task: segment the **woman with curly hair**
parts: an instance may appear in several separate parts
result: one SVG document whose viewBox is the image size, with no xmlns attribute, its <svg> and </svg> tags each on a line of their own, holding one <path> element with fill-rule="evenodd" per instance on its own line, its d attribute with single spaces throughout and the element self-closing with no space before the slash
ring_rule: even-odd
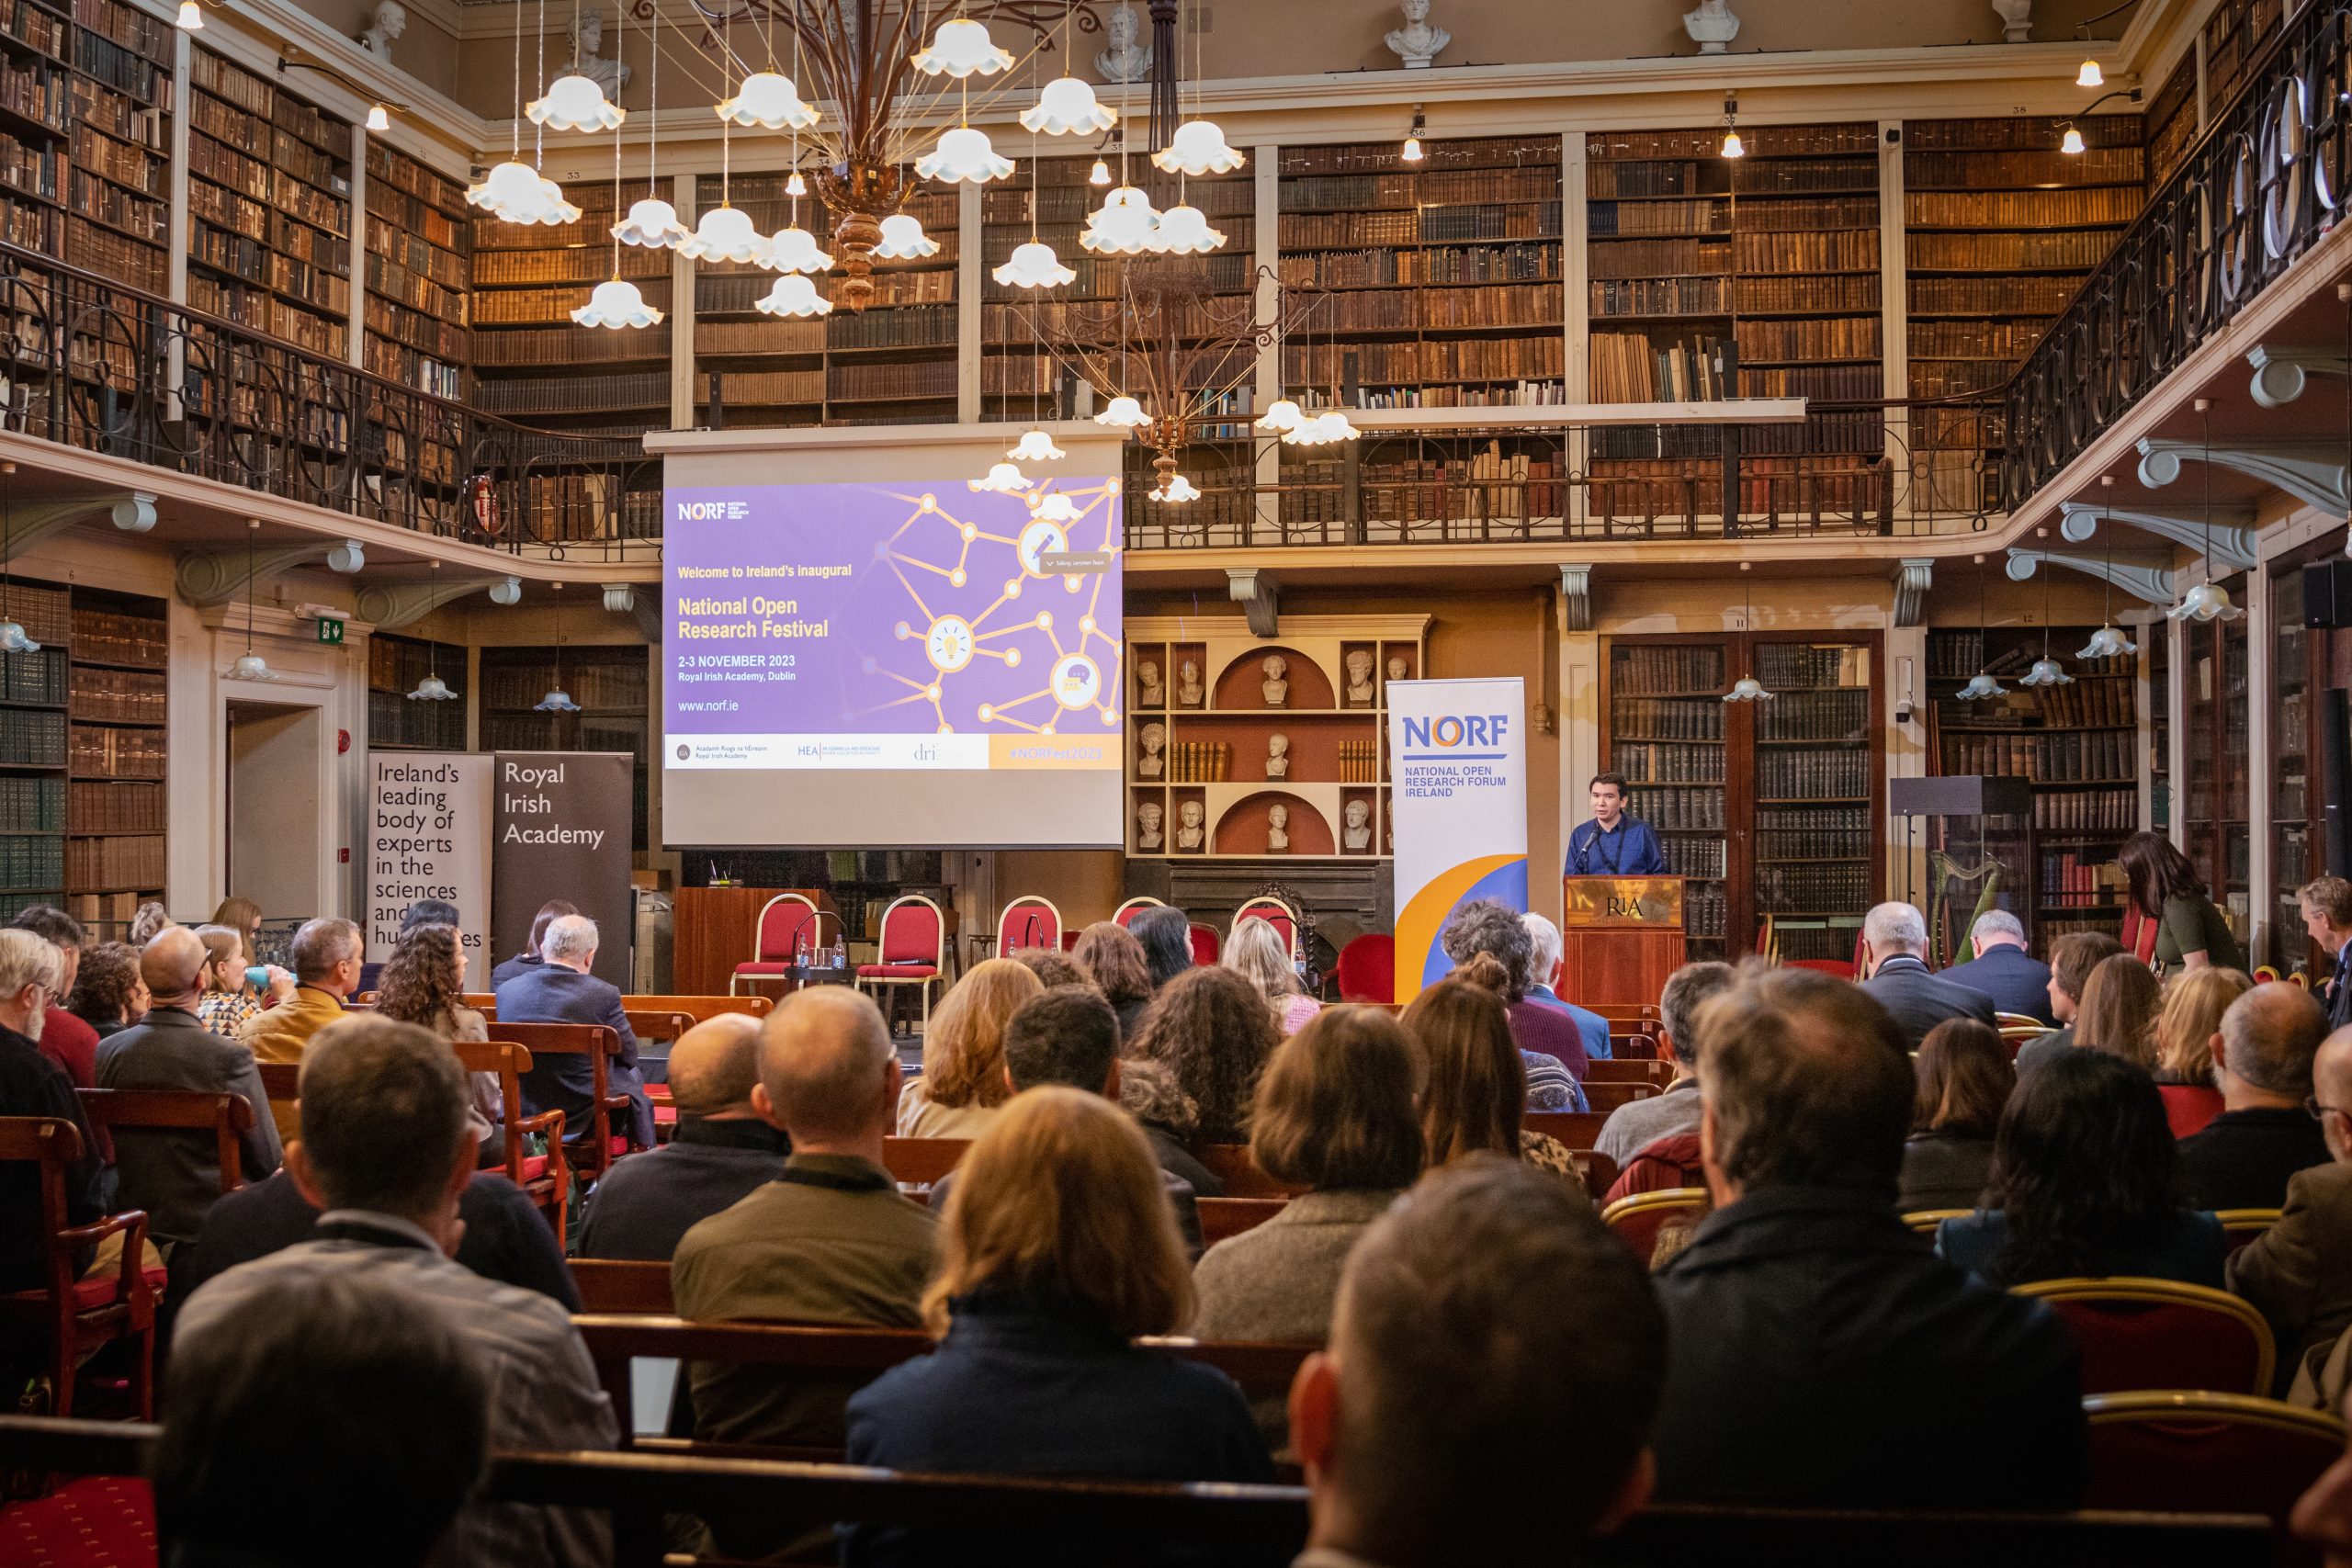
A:
<svg viewBox="0 0 2352 1568">
<path fill-rule="evenodd" d="M 1257 988 L 1233 970 L 1208 965 L 1188 969 L 1168 981 L 1146 1012 L 1127 1054 L 1142 1062 L 1161 1065 L 1195 1115 L 1192 1137 L 1197 1142 L 1228 1144 L 1247 1141 L 1250 1108 L 1260 1075 L 1280 1039 L 1274 1018 Z"/>
<path fill-rule="evenodd" d="M 1011 1094 L 1003 1066 L 1002 1039 L 1006 1025 L 1022 1005 L 1046 989 L 1031 968 L 1012 958 L 997 957 L 975 965 L 947 995 L 923 1036 L 922 1075 L 901 1091 L 895 1131 L 900 1137 L 975 1138 L 991 1122 Z"/>
<path fill-rule="evenodd" d="M 1586 1033 L 1575 1018 L 1562 1010 L 1530 999 L 1527 994 L 1534 952 L 1534 942 L 1520 914 L 1496 899 L 1483 899 L 1467 902 L 1456 911 L 1441 934 L 1442 950 L 1459 967 L 1476 954 L 1489 955 L 1500 967 L 1499 995 L 1505 1006 L 1511 1036 L 1521 1049 L 1555 1058 L 1578 1086 L 1578 1101 L 1589 1060 Z"/>
<path fill-rule="evenodd" d="M 152 999 L 141 976 L 139 952 L 124 943 L 109 942 L 85 949 L 72 994 L 66 1003 L 67 1010 L 89 1024 L 102 1040 L 145 1017 Z"/>
<path fill-rule="evenodd" d="M 1521 1127 L 1529 1087 L 1522 1052 L 1513 1043 L 1505 1007 L 1494 985 L 1496 959 L 1476 954 L 1461 972 L 1424 990 L 1405 1010 L 1399 1021 L 1427 1056 L 1427 1074 L 1419 1102 L 1428 1168 L 1433 1169 L 1471 1154 L 1488 1151 L 1524 1160 L 1583 1187 L 1570 1151 L 1551 1136 Z"/>
<path fill-rule="evenodd" d="M 399 939 L 382 970 L 376 1006 L 378 1015 L 422 1026 L 450 1041 L 483 1042 L 490 1038 L 483 1014 L 462 1004 L 462 996 L 467 960 L 456 929 L 448 925 L 428 924 L 413 928 Z"/>
<path fill-rule="evenodd" d="M 1091 923 L 1080 932 L 1070 954 L 1073 960 L 1110 1003 L 1118 1017 L 1122 1042 L 1132 1040 L 1141 1017 L 1154 992 L 1143 947 L 1132 932 L 1112 920 Z"/>
</svg>

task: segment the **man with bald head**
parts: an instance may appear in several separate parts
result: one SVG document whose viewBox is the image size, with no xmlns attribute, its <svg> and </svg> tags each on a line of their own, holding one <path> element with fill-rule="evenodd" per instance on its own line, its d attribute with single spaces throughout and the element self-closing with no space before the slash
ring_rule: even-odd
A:
<svg viewBox="0 0 2352 1568">
<path fill-rule="evenodd" d="M 2281 1220 L 2230 1258 L 2227 1271 L 2229 1288 L 2264 1312 L 2280 1349 L 2279 1371 L 2282 1387 L 2307 1360 L 2315 1378 L 2327 1353 L 2352 1325 L 2352 1026 L 2331 1033 L 2313 1059 L 2311 1107 L 2332 1158 L 2290 1177 Z"/>
<path fill-rule="evenodd" d="M 752 1103 L 759 1078 L 761 1021 L 747 1014 L 720 1014 L 694 1026 L 674 1042 L 668 1061 L 668 1082 L 679 1117 L 670 1144 L 616 1164 L 595 1190 L 579 1239 L 578 1253 L 586 1258 L 670 1262 L 686 1231 L 702 1220 L 725 1211 L 777 1177 L 792 1145 L 785 1132 L 762 1117 Z"/>
<path fill-rule="evenodd" d="M 142 1021 L 109 1036 L 98 1047 L 96 1086 L 107 1089 L 172 1089 L 239 1094 L 254 1109 L 254 1126 L 243 1135 L 242 1164 L 246 1179 L 260 1180 L 279 1168 L 282 1147 L 251 1047 L 208 1032 L 197 1015 L 206 949 L 195 931 L 175 925 L 155 935 L 141 953 L 141 972 L 153 1002 Z M 114 1137 L 119 1182 L 117 1208 L 146 1210 L 150 1235 L 171 1260 L 178 1244 L 195 1239 L 205 1213 L 221 1193 L 217 1142 L 209 1130 L 122 1129 Z"/>
<path fill-rule="evenodd" d="M 2224 1110 L 2201 1131 L 2178 1144 L 2182 1201 L 2193 1209 L 2281 1208 L 2293 1174 L 2329 1161 L 2331 1147 L 2304 1102 L 2313 1094 L 2313 1060 L 2327 1030 L 2322 1005 L 2301 987 L 2277 983 L 2255 986 L 2230 1005 L 2211 1043 L 2216 1085 L 2223 1095 Z"/>
</svg>

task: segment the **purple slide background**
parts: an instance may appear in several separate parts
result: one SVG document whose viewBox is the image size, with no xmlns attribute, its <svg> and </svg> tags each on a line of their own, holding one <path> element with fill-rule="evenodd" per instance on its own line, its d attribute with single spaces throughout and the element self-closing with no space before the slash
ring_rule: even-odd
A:
<svg viewBox="0 0 2352 1568">
<path fill-rule="evenodd" d="M 1117 733 L 1123 690 L 1121 571 L 1069 580 L 1025 575 L 1014 543 L 1033 519 L 1023 496 L 972 491 L 957 480 L 917 483 L 676 488 L 665 493 L 665 622 L 759 619 L 757 613 L 681 617 L 682 598 L 797 600 L 797 614 L 769 610 L 767 619 L 831 623 L 829 637 L 665 639 L 664 694 L 669 734 L 932 734 L 944 721 L 959 733 L 1020 733 L 1050 720 L 1058 734 Z M 1072 551 L 1117 547 L 1121 499 L 1102 477 L 1057 478 L 1056 485 L 1084 514 L 1061 525 Z M 982 650 L 1019 650 L 1015 666 L 981 652 L 961 670 L 942 674 L 925 654 L 924 635 L 932 618 L 954 615 L 974 624 Z M 1085 651 L 1102 673 L 1096 706 L 1067 711 L 1043 694 L 1059 653 Z M 681 569 L 790 565 L 848 565 L 849 578 L 681 578 Z M 764 669 L 695 669 L 698 658 L 793 655 L 792 681 L 770 681 Z M 1012 704 L 1009 713 L 989 723 L 979 717 L 980 705 Z M 1052 614 L 1051 630 L 1028 625 L 1041 609 Z M 937 682 L 938 708 L 916 686 Z M 1091 613 L 1095 635 L 1082 634 L 1080 617 Z M 934 497 L 936 511 L 919 513 L 923 495 Z M 972 525 L 981 536 L 966 540 L 959 524 Z M 681 683 L 682 668 L 703 678 Z M 962 569 L 960 587 L 944 573 Z M 712 516 L 688 515 L 705 502 Z"/>
</svg>

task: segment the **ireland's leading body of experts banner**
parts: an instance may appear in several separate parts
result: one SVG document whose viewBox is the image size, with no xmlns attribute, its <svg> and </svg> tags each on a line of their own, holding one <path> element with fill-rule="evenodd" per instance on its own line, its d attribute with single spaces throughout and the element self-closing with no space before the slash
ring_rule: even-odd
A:
<svg viewBox="0 0 2352 1568">
<path fill-rule="evenodd" d="M 1528 907 L 1527 807 L 1523 681 L 1515 678 L 1393 681 L 1387 686 L 1396 919 L 1395 1000 L 1406 1003 L 1453 968 L 1438 940 L 1452 914 L 1467 901 L 1493 897 L 1521 912 Z"/>
</svg>

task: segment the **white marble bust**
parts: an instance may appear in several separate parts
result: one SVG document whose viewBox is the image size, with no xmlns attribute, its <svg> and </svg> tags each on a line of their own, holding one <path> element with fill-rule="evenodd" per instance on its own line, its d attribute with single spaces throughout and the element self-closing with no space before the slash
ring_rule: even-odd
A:
<svg viewBox="0 0 2352 1568">
<path fill-rule="evenodd" d="M 1682 20 L 1689 37 L 1698 44 L 1701 54 L 1722 54 L 1740 30 L 1740 20 L 1728 10 L 1727 0 L 1701 0 L 1696 10 L 1683 15 Z"/>
<path fill-rule="evenodd" d="M 1269 852 L 1282 852 L 1289 851 L 1290 841 L 1287 828 L 1289 818 L 1289 808 L 1285 804 L 1276 803 L 1269 809 Z"/>
<path fill-rule="evenodd" d="M 1261 695 L 1268 707 L 1281 707 L 1286 705 L 1288 683 L 1286 679 L 1287 662 L 1283 657 L 1271 654 L 1261 662 L 1264 679 L 1261 684 Z"/>
<path fill-rule="evenodd" d="M 1402 0 L 1401 8 L 1407 26 L 1386 33 L 1385 40 L 1387 47 L 1399 57 L 1402 67 L 1406 69 L 1430 68 L 1437 55 L 1451 43 L 1451 33 L 1428 22 L 1431 0 Z"/>
<path fill-rule="evenodd" d="M 574 51 L 566 71 L 594 80 L 607 99 L 616 101 L 633 73 L 630 66 L 617 59 L 599 56 L 605 21 L 601 11 L 591 9 L 582 12 L 571 30 Z"/>
<path fill-rule="evenodd" d="M 1285 733 L 1276 732 L 1269 736 L 1265 774 L 1268 779 L 1285 779 L 1291 762 L 1287 755 L 1290 746 L 1290 739 Z"/>
<path fill-rule="evenodd" d="M 1105 23 L 1109 48 L 1096 55 L 1095 63 L 1106 84 L 1139 83 L 1148 76 L 1154 54 L 1150 45 L 1139 41 L 1139 21 L 1128 0 L 1123 0 Z"/>
<path fill-rule="evenodd" d="M 1143 727 L 1140 737 L 1143 752 L 1138 761 L 1137 772 L 1139 776 L 1155 778 L 1161 775 L 1163 768 L 1162 753 L 1167 735 L 1163 725 L 1154 722 Z"/>
<path fill-rule="evenodd" d="M 1408 671 L 1408 663 L 1403 656 L 1392 656 L 1385 666 L 1387 681 L 1394 682 L 1406 679 Z"/>
<path fill-rule="evenodd" d="M 1202 705 L 1204 695 L 1199 667 L 1194 661 L 1188 660 L 1181 663 L 1178 679 L 1177 700 L 1180 706 L 1195 707 Z"/>
<path fill-rule="evenodd" d="M 1180 804 L 1180 824 L 1176 838 L 1178 850 L 1188 852 L 1198 852 L 1202 847 L 1204 837 L 1203 825 L 1204 814 L 1203 804 L 1197 800 L 1185 800 Z"/>
<path fill-rule="evenodd" d="M 381 0 L 369 17 L 368 25 L 356 39 L 361 50 L 389 62 L 391 57 L 391 45 L 404 34 L 408 15 L 398 0 Z"/>
<path fill-rule="evenodd" d="M 1347 653 L 1344 663 L 1346 676 L 1345 697 L 1349 704 L 1370 704 L 1374 698 L 1373 674 L 1374 660 L 1370 652 L 1360 649 Z"/>
<path fill-rule="evenodd" d="M 1137 677 L 1140 691 L 1137 705 L 1147 707 L 1159 707 L 1164 705 L 1165 700 L 1159 666 L 1155 660 L 1145 659 L 1138 663 Z"/>
<path fill-rule="evenodd" d="M 1164 809 L 1157 803 L 1148 801 L 1139 806 L 1136 814 L 1137 829 L 1137 848 L 1141 851 L 1155 851 L 1160 848 L 1163 842 L 1161 831 Z"/>
<path fill-rule="evenodd" d="M 1361 852 L 1369 848 L 1371 838 L 1369 828 L 1370 808 L 1366 802 L 1360 799 L 1347 801 L 1343 815 L 1342 846 L 1349 852 Z"/>
</svg>

